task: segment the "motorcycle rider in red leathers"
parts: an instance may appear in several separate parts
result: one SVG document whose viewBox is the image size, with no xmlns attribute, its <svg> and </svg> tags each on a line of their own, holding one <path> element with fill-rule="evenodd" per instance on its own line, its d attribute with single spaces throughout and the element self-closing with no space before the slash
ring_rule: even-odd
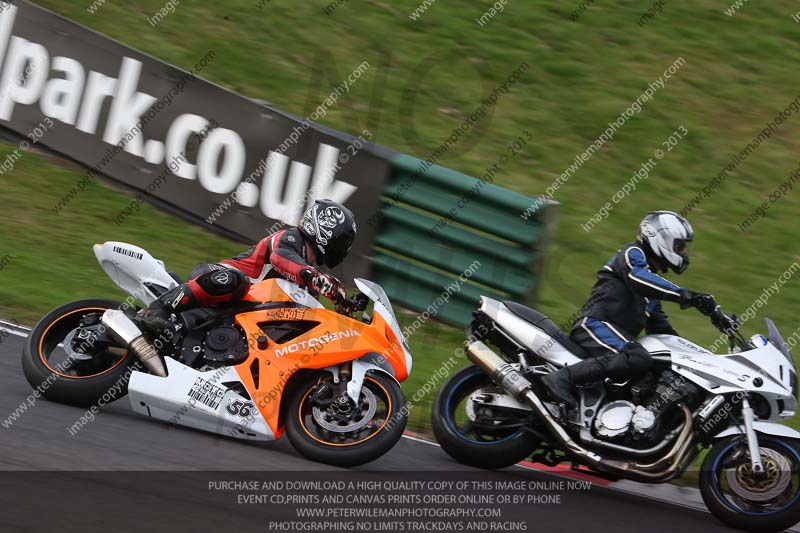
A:
<svg viewBox="0 0 800 533">
<path fill-rule="evenodd" d="M 170 315 L 199 307 L 213 307 L 238 301 L 247 293 L 252 283 L 278 277 L 294 282 L 307 289 L 316 296 L 321 295 L 336 303 L 346 302 L 346 294 L 340 282 L 335 278 L 320 271 L 317 266 L 332 268 L 340 264 L 349 252 L 356 234 L 356 223 L 352 212 L 341 204 L 328 200 L 317 200 L 304 214 L 299 225 L 287 227 L 267 236 L 243 253 L 233 258 L 213 263 L 199 264 L 192 272 L 189 281 L 170 290 L 151 303 L 144 316 L 146 321 L 154 328 L 170 327 Z"/>
</svg>

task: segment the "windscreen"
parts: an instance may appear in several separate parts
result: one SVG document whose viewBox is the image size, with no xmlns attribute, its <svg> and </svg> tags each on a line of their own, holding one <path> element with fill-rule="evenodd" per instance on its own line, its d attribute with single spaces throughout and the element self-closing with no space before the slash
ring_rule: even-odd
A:
<svg viewBox="0 0 800 533">
<path fill-rule="evenodd" d="M 791 356 L 789 348 L 787 344 L 782 337 L 773 321 L 769 318 L 765 318 L 769 336 L 769 340 L 787 359 L 792 367 L 795 368 L 794 362 Z"/>
<path fill-rule="evenodd" d="M 356 278 L 355 281 L 357 288 L 374 302 L 374 312 L 379 313 L 389 325 L 395 335 L 401 342 L 406 358 L 406 363 L 407 369 L 410 373 L 412 363 L 410 349 L 405 338 L 395 315 L 388 297 L 380 285 L 362 278 Z"/>
</svg>

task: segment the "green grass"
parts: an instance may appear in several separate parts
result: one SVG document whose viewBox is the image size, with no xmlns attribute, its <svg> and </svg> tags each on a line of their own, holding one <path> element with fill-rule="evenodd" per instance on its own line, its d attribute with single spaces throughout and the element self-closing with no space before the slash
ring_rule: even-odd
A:
<svg viewBox="0 0 800 533">
<path fill-rule="evenodd" d="M 512 1 L 482 29 L 475 22 L 492 2 L 453 1 L 434 4 L 416 23 L 408 19 L 418 0 L 345 2 L 328 17 L 321 10 L 327 3 L 274 0 L 259 11 L 255 1 L 185 2 L 154 30 L 146 22 L 164 3 L 160 0 L 108 3 L 92 16 L 83 1 L 69 5 L 53 0 L 40 0 L 39 4 L 166 61 L 188 69 L 211 48 L 219 54 L 202 75 L 211 81 L 298 115 L 308 115 L 331 89 L 365 59 L 372 67 L 325 117 L 322 124 L 355 134 L 368 127 L 377 142 L 425 159 L 479 103 L 481 98 L 524 61 L 531 67 L 500 101 L 491 116 L 443 157 L 440 164 L 478 176 L 526 129 L 535 140 L 495 178 L 497 184 L 530 195 L 541 193 L 676 58 L 683 57 L 687 64 L 558 191 L 558 228 L 549 251 L 540 309 L 561 324 L 586 298 L 597 271 L 622 243 L 630 241 L 643 214 L 654 209 L 679 210 L 799 92 L 800 26 L 790 19 L 797 5 L 787 1 L 748 3 L 732 18 L 723 13 L 730 1 L 671 2 L 643 28 L 635 23 L 651 2 L 595 3 L 575 23 L 567 18 L 580 2 Z M 0 311 L 29 321 L 63 301 L 112 293 L 110 285 L 95 264 L 89 244 L 106 239 L 131 240 L 145 247 L 184 275 L 195 262 L 229 256 L 239 247 L 148 207 L 119 228 L 108 221 L 128 200 L 97 184 L 56 218 L 47 210 L 78 178 L 78 174 L 27 155 L 11 173 L 3 176 L 2 248 L 18 257 L 0 273 Z M 745 234 L 736 227 L 797 165 L 800 116 L 794 114 L 689 216 L 696 230 L 691 269 L 675 281 L 690 288 L 712 292 L 725 309 L 742 312 L 800 256 L 795 227 L 800 210 L 800 193 L 790 192 Z M 410 339 L 416 366 L 405 388 L 409 398 L 457 347 L 462 336 L 458 331 L 429 323 Z M 662 159 L 646 181 L 588 235 L 580 228 L 630 177 L 680 125 L 689 130 L 688 137 Z M 794 313 L 800 301 L 794 277 L 757 314 L 773 318 L 788 338 L 798 326 Z M 677 331 L 705 345 L 715 339 L 715 330 L 694 311 L 683 312 L 667 303 Z M 429 394 L 412 413 L 412 426 L 426 427 Z M 764 331 L 758 319 L 745 326 L 749 333 Z"/>
</svg>

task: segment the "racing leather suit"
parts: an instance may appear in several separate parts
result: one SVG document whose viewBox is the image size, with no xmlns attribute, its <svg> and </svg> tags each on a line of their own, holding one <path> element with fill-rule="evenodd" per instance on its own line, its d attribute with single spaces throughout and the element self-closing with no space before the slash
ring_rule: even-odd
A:
<svg viewBox="0 0 800 533">
<path fill-rule="evenodd" d="M 249 249 L 234 258 L 213 263 L 199 264 L 192 272 L 189 281 L 172 289 L 153 302 L 145 316 L 158 321 L 166 320 L 170 314 L 186 311 L 198 307 L 212 307 L 237 301 L 247 293 L 251 284 L 265 279 L 281 277 L 307 288 L 315 295 L 321 293 L 330 298 L 340 291 L 340 287 L 327 288 L 325 283 L 320 284 L 319 279 L 331 280 L 310 264 L 316 259 L 312 248 L 297 227 L 288 227 L 265 237 Z"/>
<path fill-rule="evenodd" d="M 644 372 L 652 366 L 652 358 L 648 352 L 635 340 L 644 328 L 648 334 L 666 334 L 677 335 L 661 305 L 661 300 L 681 302 L 683 289 L 651 271 L 643 248 L 637 243 L 628 243 L 598 271 L 597 280 L 587 301 L 579 312 L 570 336 L 604 367 L 606 375 L 614 379 L 624 380 Z"/>
</svg>

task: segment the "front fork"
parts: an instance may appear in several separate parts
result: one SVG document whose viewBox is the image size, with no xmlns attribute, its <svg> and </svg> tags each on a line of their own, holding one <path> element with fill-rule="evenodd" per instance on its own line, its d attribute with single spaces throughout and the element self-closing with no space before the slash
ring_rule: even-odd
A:
<svg viewBox="0 0 800 533">
<path fill-rule="evenodd" d="M 356 405 L 359 401 L 364 380 L 369 371 L 377 371 L 387 373 L 384 369 L 372 363 L 359 360 L 353 360 L 341 364 L 328 367 L 324 369 L 332 374 L 335 391 L 337 397 L 349 397 Z"/>
<path fill-rule="evenodd" d="M 742 399 L 742 414 L 750 459 L 753 473 L 760 474 L 764 472 L 764 469 L 761 460 L 759 447 L 756 433 L 754 427 L 754 413 L 747 396 Z"/>
<path fill-rule="evenodd" d="M 332 383 L 321 379 L 318 385 L 317 390 L 312 398 L 312 403 L 320 407 L 327 407 L 332 402 L 346 403 L 349 396 L 356 405 L 358 403 L 361 384 L 363 379 L 363 375 L 359 377 L 357 385 L 357 392 L 354 396 L 349 393 L 353 379 L 353 361 L 349 361 L 336 365 L 325 368 L 332 376 Z"/>
</svg>

